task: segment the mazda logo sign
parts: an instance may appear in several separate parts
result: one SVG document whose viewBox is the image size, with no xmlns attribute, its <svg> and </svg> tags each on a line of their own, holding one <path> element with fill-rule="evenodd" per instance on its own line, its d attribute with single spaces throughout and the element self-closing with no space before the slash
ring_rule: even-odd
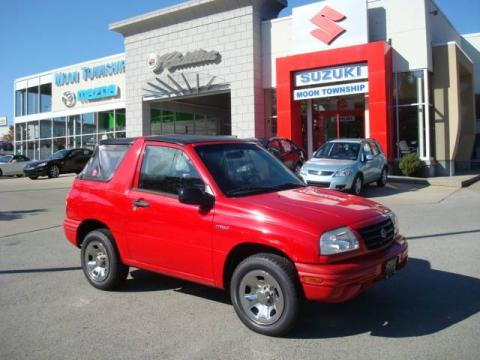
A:
<svg viewBox="0 0 480 360">
<path fill-rule="evenodd" d="M 72 91 L 65 91 L 62 97 L 62 102 L 63 102 L 65 106 L 70 108 L 76 105 L 76 97 L 74 92 Z"/>
</svg>

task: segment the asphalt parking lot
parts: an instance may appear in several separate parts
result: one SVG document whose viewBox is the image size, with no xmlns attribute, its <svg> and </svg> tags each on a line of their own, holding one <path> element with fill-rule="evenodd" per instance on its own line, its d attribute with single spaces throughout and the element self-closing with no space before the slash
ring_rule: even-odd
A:
<svg viewBox="0 0 480 360">
<path fill-rule="evenodd" d="M 186 359 L 413 359 L 478 359 L 480 351 L 480 204 L 480 182 L 460 190 L 444 187 L 418 187 L 402 184 L 391 184 L 382 190 L 371 185 L 365 192 L 365 196 L 390 206 L 398 215 L 402 232 L 410 239 L 410 261 L 407 268 L 347 303 L 332 305 L 310 303 L 305 305 L 299 328 L 287 338 L 269 338 L 249 331 L 237 318 L 232 307 L 221 291 L 133 269 L 125 286 L 118 292 L 101 292 L 88 284 L 80 269 L 79 251 L 65 241 L 61 225 L 64 214 L 64 199 L 73 177 L 63 176 L 59 178 L 33 181 L 29 179 L 0 179 L 0 359 L 103 359 L 107 358 Z"/>
</svg>

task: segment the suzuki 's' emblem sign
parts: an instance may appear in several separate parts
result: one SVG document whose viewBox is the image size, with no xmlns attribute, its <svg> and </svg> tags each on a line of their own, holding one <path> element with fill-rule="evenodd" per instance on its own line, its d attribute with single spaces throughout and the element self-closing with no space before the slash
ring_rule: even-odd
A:
<svg viewBox="0 0 480 360">
<path fill-rule="evenodd" d="M 292 11 L 292 28 L 293 54 L 299 54 L 368 43 L 367 0 L 325 0 L 315 2 L 315 3 L 294 8 Z"/>
<path fill-rule="evenodd" d="M 335 39 L 339 36 L 346 31 L 346 30 L 336 23 L 345 19 L 346 17 L 341 13 L 326 5 L 317 15 L 313 17 L 310 21 L 319 28 L 311 31 L 311 35 L 315 37 L 323 42 L 328 45 Z"/>
</svg>

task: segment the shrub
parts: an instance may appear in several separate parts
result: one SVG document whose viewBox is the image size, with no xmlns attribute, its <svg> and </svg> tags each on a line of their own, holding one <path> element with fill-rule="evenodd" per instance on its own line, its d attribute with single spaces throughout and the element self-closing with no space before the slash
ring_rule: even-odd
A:
<svg viewBox="0 0 480 360">
<path fill-rule="evenodd" d="M 423 165 L 422 161 L 418 158 L 417 154 L 415 154 L 411 153 L 406 155 L 401 158 L 399 163 L 399 167 L 403 175 L 407 176 L 411 176 L 411 175 L 416 173 L 418 174 Z"/>
</svg>

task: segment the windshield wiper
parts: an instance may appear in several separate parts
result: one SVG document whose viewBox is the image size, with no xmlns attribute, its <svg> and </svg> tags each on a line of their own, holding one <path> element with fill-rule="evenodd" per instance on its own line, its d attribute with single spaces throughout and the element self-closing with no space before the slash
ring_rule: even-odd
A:
<svg viewBox="0 0 480 360">
<path fill-rule="evenodd" d="M 277 191 L 285 190 L 290 189 L 301 187 L 306 187 L 302 184 L 288 183 L 278 185 L 270 186 L 252 186 L 235 189 L 227 192 L 227 195 L 233 196 L 259 194 L 259 193 Z"/>
</svg>

